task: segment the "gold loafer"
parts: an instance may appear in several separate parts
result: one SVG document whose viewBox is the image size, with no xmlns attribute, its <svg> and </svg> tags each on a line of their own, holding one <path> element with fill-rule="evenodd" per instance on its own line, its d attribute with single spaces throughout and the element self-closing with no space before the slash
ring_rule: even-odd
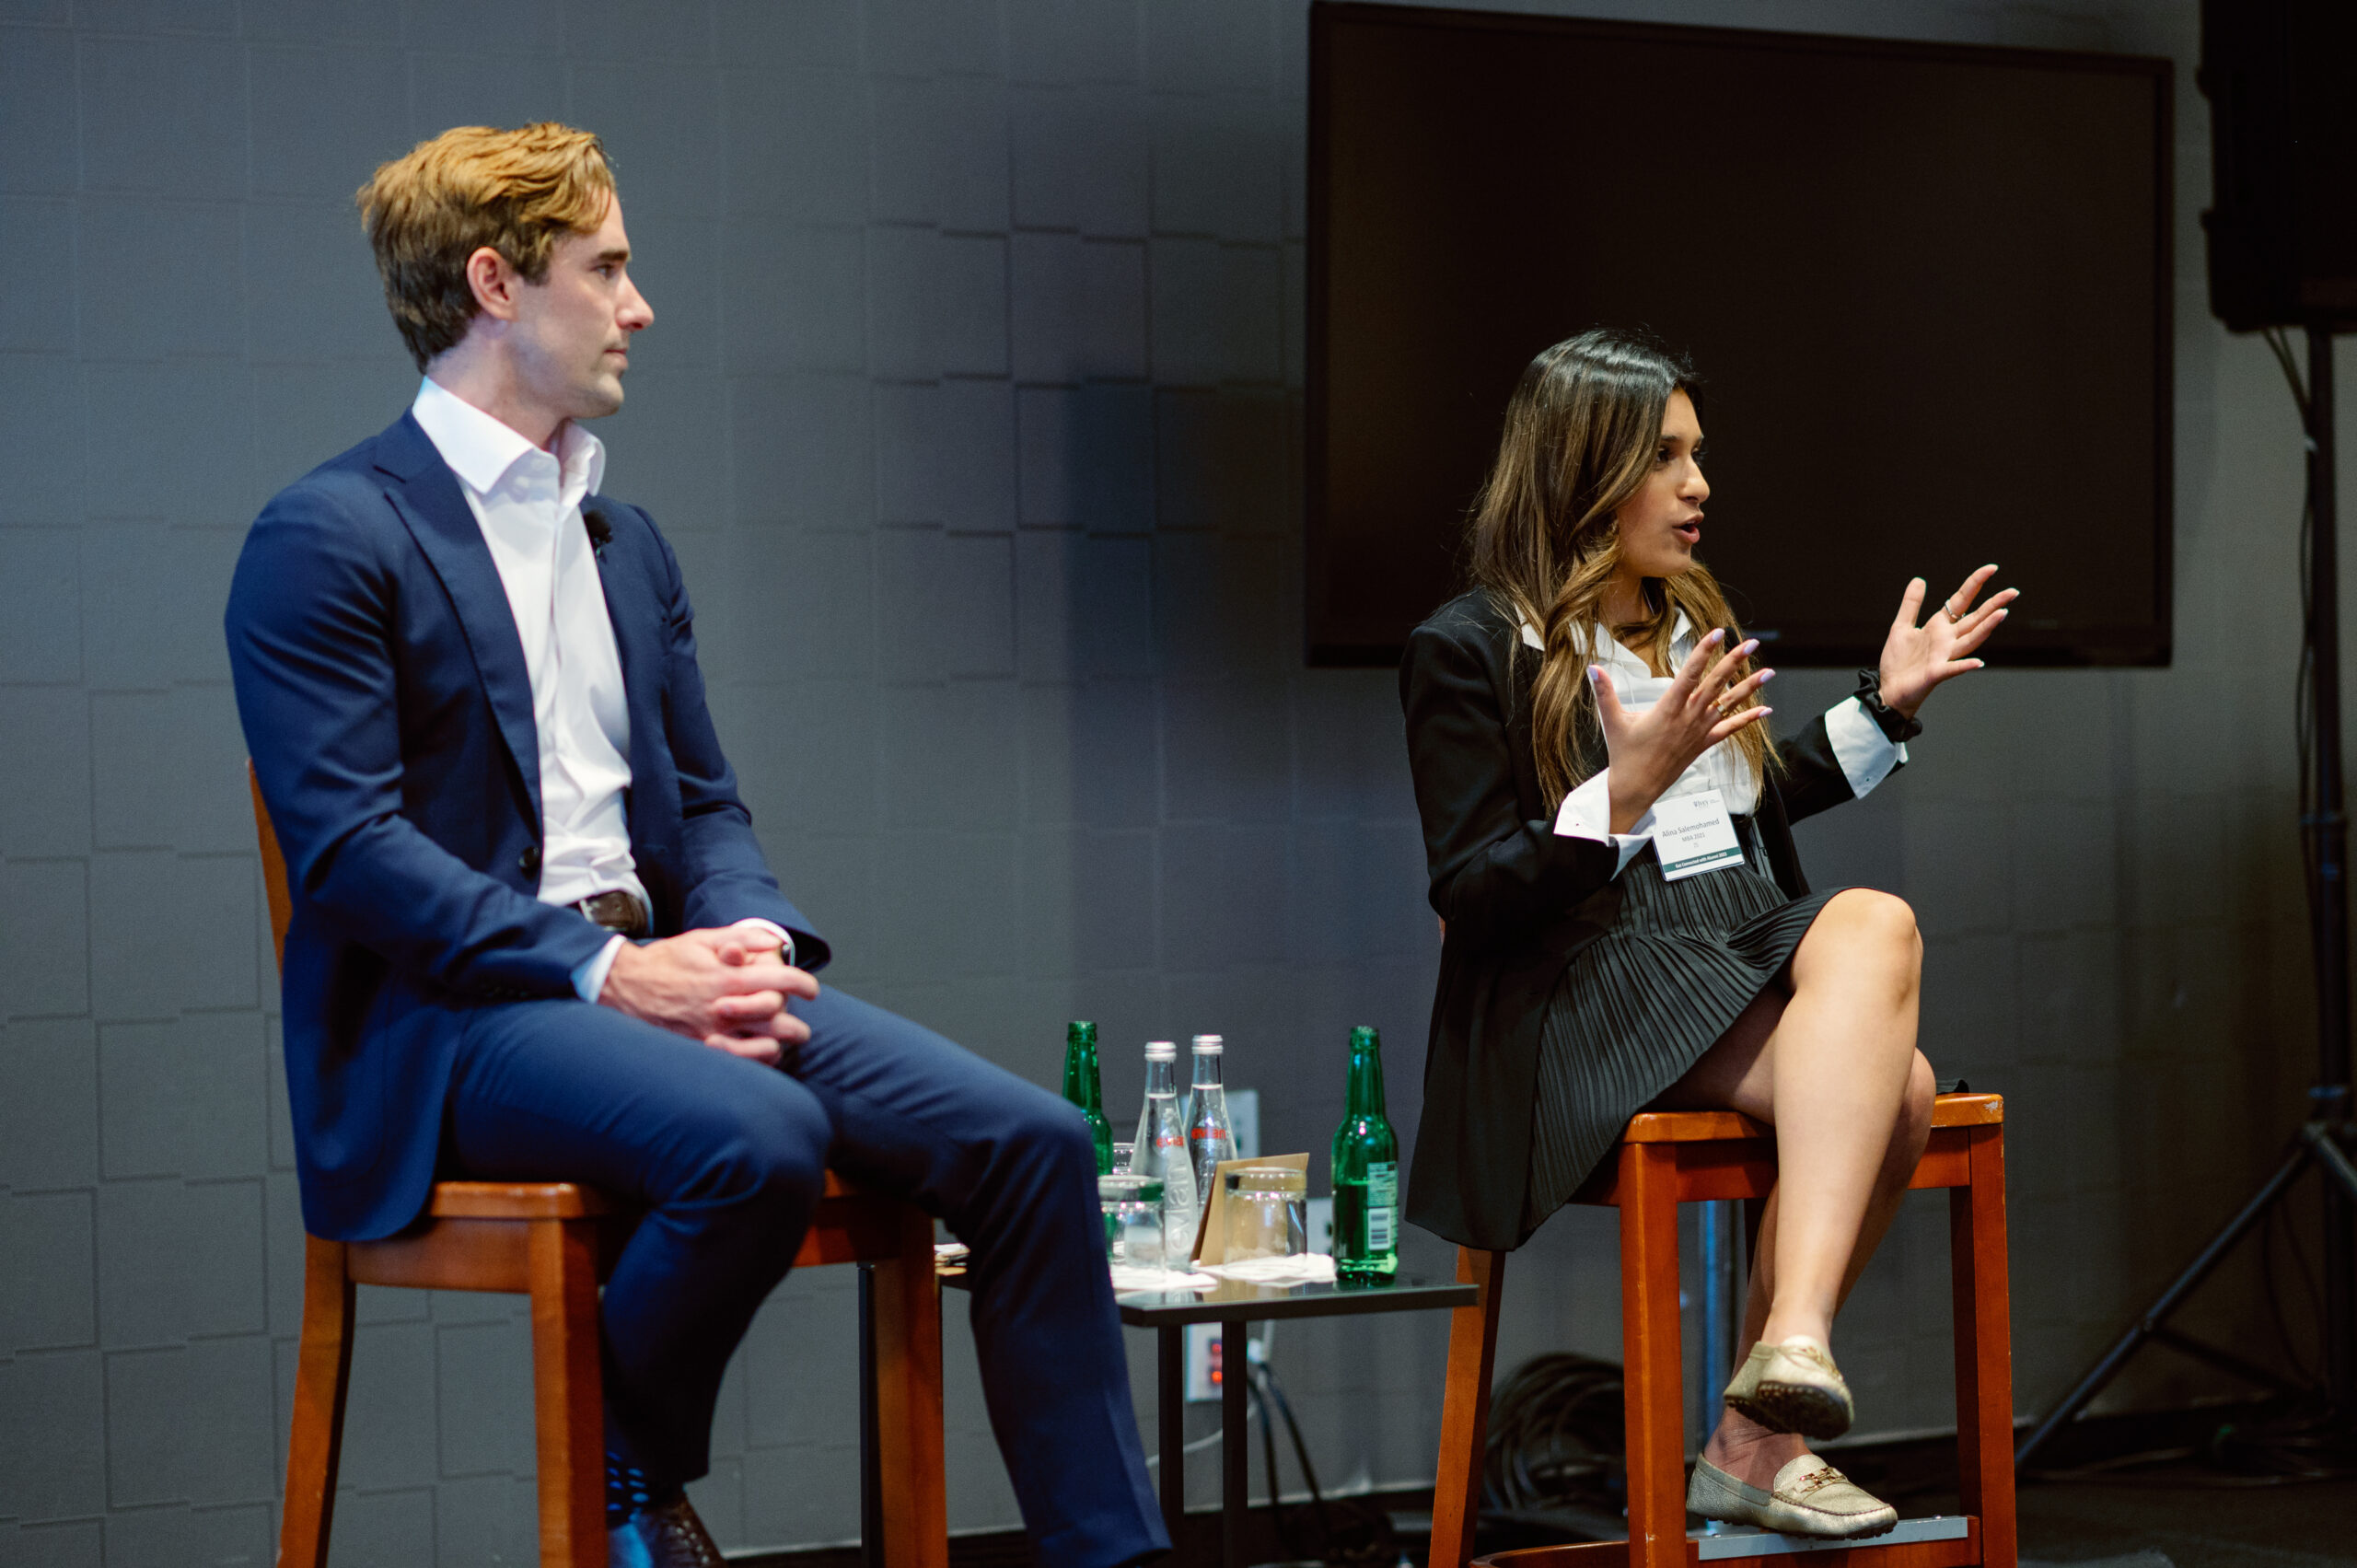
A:
<svg viewBox="0 0 2357 1568">
<path fill-rule="evenodd" d="M 1898 1522 L 1896 1508 L 1865 1492 L 1815 1455 L 1804 1454 L 1784 1466 L 1766 1491 L 1747 1484 L 1704 1459 L 1697 1458 L 1687 1498 L 1687 1509 L 1707 1519 L 1756 1526 L 1780 1533 L 1831 1539 L 1856 1539 L 1887 1533 Z"/>
<path fill-rule="evenodd" d="M 1777 1347 L 1763 1342 L 1755 1343 L 1723 1392 L 1723 1402 L 1759 1425 L 1781 1431 L 1757 1401 L 1756 1395 L 1760 1374 L 1775 1354 Z"/>
<path fill-rule="evenodd" d="M 1796 1433 L 1817 1442 L 1829 1440 L 1847 1432 L 1854 1418 L 1854 1405 L 1845 1381 L 1824 1344 L 1804 1336 L 1795 1336 L 1778 1344 L 1758 1343 L 1722 1395 L 1725 1403 L 1754 1422 L 1773 1431 Z"/>
</svg>

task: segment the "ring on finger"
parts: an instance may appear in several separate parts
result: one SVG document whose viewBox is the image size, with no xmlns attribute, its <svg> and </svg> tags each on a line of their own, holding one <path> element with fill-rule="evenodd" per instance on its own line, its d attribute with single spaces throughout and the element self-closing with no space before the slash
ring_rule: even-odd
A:
<svg viewBox="0 0 2357 1568">
<path fill-rule="evenodd" d="M 1943 612 L 1950 623 L 1955 623 L 1960 621 L 1961 617 L 1958 611 L 1955 610 L 1951 601 L 1943 601 Z"/>
</svg>

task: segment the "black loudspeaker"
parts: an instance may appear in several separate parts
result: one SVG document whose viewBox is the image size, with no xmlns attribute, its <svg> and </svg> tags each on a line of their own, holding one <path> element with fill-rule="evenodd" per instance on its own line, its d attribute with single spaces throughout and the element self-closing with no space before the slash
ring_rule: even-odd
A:
<svg viewBox="0 0 2357 1568">
<path fill-rule="evenodd" d="M 2213 206 L 2204 215 L 2212 309 L 2233 331 L 2309 324 L 2357 331 L 2357 5 L 2351 0 L 2202 0 L 2202 62 L 2197 79 L 2212 110 Z"/>
</svg>

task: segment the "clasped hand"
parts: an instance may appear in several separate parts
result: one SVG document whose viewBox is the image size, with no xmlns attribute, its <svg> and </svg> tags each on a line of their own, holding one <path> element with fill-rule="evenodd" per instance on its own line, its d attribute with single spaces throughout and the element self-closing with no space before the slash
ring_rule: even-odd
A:
<svg viewBox="0 0 2357 1568">
<path fill-rule="evenodd" d="M 1589 670 L 1608 750 L 1612 832 L 1627 833 L 1692 762 L 1713 746 L 1768 716 L 1772 710 L 1763 706 L 1740 707 L 1772 677 L 1774 671 L 1763 668 L 1739 679 L 1736 677 L 1758 644 L 1750 640 L 1720 656 L 1724 631 L 1714 629 L 1700 640 L 1661 698 L 1648 710 L 1634 714 L 1620 704 L 1609 673 L 1599 664 Z"/>
<path fill-rule="evenodd" d="M 786 1044 L 799 1044 L 810 1038 L 808 1025 L 787 1010 L 787 998 L 816 999 L 819 987 L 813 975 L 783 962 L 783 950 L 773 939 L 753 931 L 731 928 L 696 930 L 645 944 L 626 944 L 618 950 L 598 998 L 599 1003 L 707 1046 L 765 1063 L 777 1063 Z"/>
</svg>

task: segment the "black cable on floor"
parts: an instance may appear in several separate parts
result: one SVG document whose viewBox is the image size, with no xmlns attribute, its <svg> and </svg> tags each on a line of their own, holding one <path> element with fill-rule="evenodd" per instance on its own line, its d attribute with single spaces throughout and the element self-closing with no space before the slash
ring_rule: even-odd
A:
<svg viewBox="0 0 2357 1568">
<path fill-rule="evenodd" d="M 1483 1506 L 1491 1510 L 1513 1511 L 1575 1504 L 1620 1508 L 1626 1491 L 1625 1403 L 1622 1369 L 1616 1365 L 1567 1352 L 1537 1355 L 1518 1368 L 1492 1396 L 1484 1460 Z"/>
<path fill-rule="evenodd" d="M 1274 1426 L 1266 1388 L 1264 1369 L 1247 1365 L 1248 1392 L 1259 1410 L 1271 1513 L 1282 1551 L 1290 1558 L 1300 1559 L 1305 1553 L 1295 1539 L 1283 1505 L 1279 1479 Z"/>
<path fill-rule="evenodd" d="M 1297 1559 L 1314 1557 L 1333 1568 L 1388 1568 L 1399 1561 L 1399 1548 L 1387 1514 L 1367 1506 L 1325 1498 L 1296 1418 L 1271 1365 L 1248 1364 L 1248 1387 L 1260 1404 L 1271 1506 L 1281 1547 Z M 1307 1490 L 1319 1545 L 1316 1553 L 1307 1552 L 1296 1540 L 1282 1504 L 1274 1432 L 1277 1418 L 1283 1420 Z"/>
</svg>

